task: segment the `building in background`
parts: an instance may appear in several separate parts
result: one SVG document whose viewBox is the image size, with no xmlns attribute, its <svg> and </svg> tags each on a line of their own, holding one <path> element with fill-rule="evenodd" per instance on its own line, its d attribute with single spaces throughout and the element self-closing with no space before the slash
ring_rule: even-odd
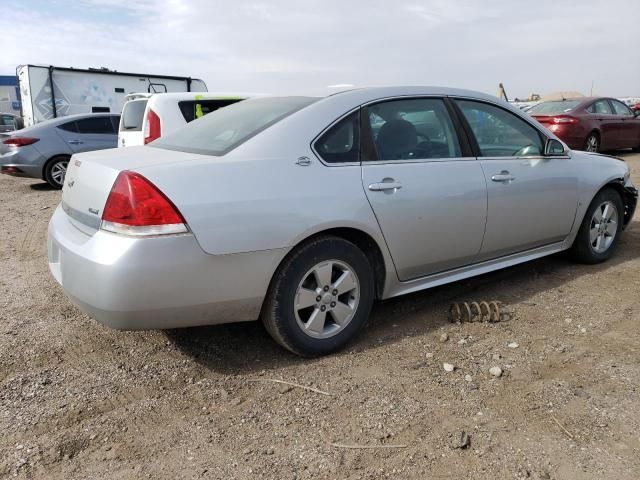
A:
<svg viewBox="0 0 640 480">
<path fill-rule="evenodd" d="M 4 76 L 0 75 L 0 112 L 9 113 L 20 115 L 21 110 L 20 97 L 20 92 L 18 84 L 18 78 L 14 75 L 8 75 Z"/>
</svg>

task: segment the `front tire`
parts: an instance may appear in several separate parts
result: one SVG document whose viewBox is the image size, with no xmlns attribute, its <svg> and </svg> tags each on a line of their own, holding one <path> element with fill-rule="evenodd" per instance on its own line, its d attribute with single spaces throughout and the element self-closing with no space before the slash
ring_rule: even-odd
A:
<svg viewBox="0 0 640 480">
<path fill-rule="evenodd" d="M 45 167 L 44 178 L 50 186 L 56 189 L 61 189 L 63 186 L 67 168 L 69 162 L 69 158 L 64 156 L 58 156 L 60 157 L 55 157 L 50 160 Z"/>
<path fill-rule="evenodd" d="M 367 322 L 374 299 L 374 283 L 373 270 L 366 255 L 354 244 L 339 237 L 323 236 L 312 240 L 293 251 L 276 272 L 268 293 L 261 316 L 266 329 L 281 346 L 300 356 L 310 357 L 328 354 L 337 351 L 348 343 Z"/>
<path fill-rule="evenodd" d="M 599 192 L 594 198 L 587 210 L 571 250 L 575 258 L 582 263 L 593 264 L 605 261 L 612 256 L 620 238 L 624 217 L 624 207 L 621 197 L 615 190 L 608 188 Z"/>
</svg>

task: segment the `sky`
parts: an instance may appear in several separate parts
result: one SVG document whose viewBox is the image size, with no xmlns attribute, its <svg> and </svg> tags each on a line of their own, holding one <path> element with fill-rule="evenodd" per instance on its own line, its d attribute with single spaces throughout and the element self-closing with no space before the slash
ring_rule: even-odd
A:
<svg viewBox="0 0 640 480">
<path fill-rule="evenodd" d="M 0 74 L 13 74 L 18 64 L 41 64 L 81 68 L 99 67 L 139 73 L 181 75 L 204 79 L 211 91 L 248 91 L 281 94 L 320 94 L 332 91 L 326 87 L 341 84 L 360 86 L 399 85 L 433 85 L 464 88 L 496 94 L 498 83 L 502 82 L 510 98 L 561 91 L 571 91 L 616 96 L 640 96 L 640 0 L 194 0 L 0 0 L 0 31 L 3 39 L 0 60 Z"/>
</svg>

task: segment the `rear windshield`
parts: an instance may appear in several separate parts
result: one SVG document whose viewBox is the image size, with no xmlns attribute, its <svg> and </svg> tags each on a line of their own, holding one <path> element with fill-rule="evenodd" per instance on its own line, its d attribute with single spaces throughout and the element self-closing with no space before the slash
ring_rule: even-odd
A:
<svg viewBox="0 0 640 480">
<path fill-rule="evenodd" d="M 579 100 L 565 100 L 563 101 L 549 101 L 537 104 L 530 109 L 528 113 L 532 115 L 554 115 L 559 114 L 566 113 L 570 111 L 579 105 L 583 101 Z"/>
<path fill-rule="evenodd" d="M 304 97 L 272 97 L 247 100 L 218 110 L 183 127 L 151 143 L 151 146 L 180 151 L 210 155 L 224 155 L 257 134 L 295 112 L 315 102 L 318 98 Z"/>
<path fill-rule="evenodd" d="M 242 99 L 197 99 L 199 100 L 182 101 L 178 102 L 179 108 L 186 122 L 188 123 L 194 120 L 212 112 L 218 109 L 240 101 Z"/>
<path fill-rule="evenodd" d="M 130 101 L 125 104 L 122 114 L 122 120 L 120 124 L 120 131 L 141 131 L 145 109 L 147 104 L 147 100 L 136 100 L 134 101 Z"/>
</svg>

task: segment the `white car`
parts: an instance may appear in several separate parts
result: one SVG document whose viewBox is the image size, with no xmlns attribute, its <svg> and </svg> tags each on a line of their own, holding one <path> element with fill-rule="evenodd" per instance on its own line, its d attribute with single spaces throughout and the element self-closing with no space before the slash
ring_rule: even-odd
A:
<svg viewBox="0 0 640 480">
<path fill-rule="evenodd" d="M 118 141 L 118 147 L 138 146 L 146 144 L 183 126 L 192 121 L 220 108 L 248 98 L 253 95 L 242 93 L 181 92 L 175 93 L 140 93 L 130 94 L 126 96 L 119 126 Z"/>
</svg>

